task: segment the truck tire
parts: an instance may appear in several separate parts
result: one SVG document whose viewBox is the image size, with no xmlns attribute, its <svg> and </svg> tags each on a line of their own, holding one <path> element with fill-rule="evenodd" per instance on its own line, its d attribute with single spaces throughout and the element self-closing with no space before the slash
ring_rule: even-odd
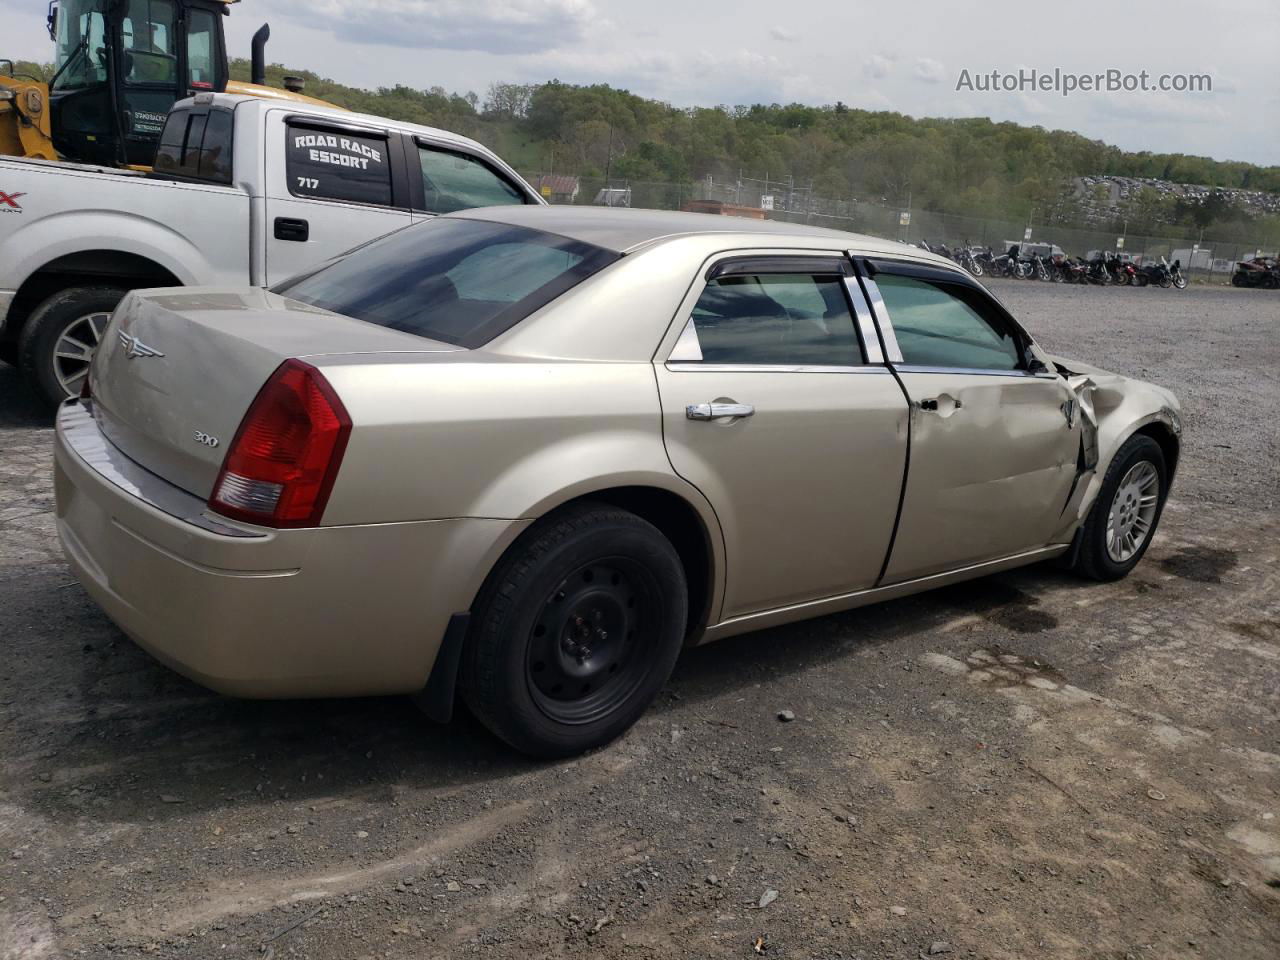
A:
<svg viewBox="0 0 1280 960">
<path fill-rule="evenodd" d="M 54 404 L 79 393 L 91 359 L 112 312 L 127 291 L 121 288 L 106 286 L 70 287 L 52 295 L 35 308 L 24 326 L 19 343 L 19 365 L 44 396 Z"/>
</svg>

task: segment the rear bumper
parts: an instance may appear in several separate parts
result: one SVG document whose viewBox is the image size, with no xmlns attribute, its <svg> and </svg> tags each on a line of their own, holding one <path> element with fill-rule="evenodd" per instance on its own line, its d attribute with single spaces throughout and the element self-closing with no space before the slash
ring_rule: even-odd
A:
<svg viewBox="0 0 1280 960">
<path fill-rule="evenodd" d="M 521 521 L 465 519 L 275 530 L 225 522 L 204 512 L 204 503 L 134 464 L 106 441 L 81 403 L 70 401 L 59 410 L 55 449 L 57 528 L 68 561 L 87 591 L 117 625 L 159 660 L 201 684 L 227 694 L 250 697 L 341 696 L 415 692 L 425 686 L 451 615 L 467 609 L 491 563 L 524 526 Z"/>
</svg>

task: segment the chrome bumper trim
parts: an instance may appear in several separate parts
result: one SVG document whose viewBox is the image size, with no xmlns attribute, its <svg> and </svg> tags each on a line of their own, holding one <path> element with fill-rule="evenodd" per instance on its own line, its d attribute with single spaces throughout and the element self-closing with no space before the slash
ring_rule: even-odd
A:
<svg viewBox="0 0 1280 960">
<path fill-rule="evenodd" d="M 68 449 L 100 476 L 126 493 L 169 516 L 214 534 L 243 539 L 263 539 L 267 535 L 228 525 L 207 514 L 205 501 L 189 494 L 131 460 L 102 435 L 88 407 L 78 399 L 69 399 L 58 409 L 56 429 Z"/>
</svg>

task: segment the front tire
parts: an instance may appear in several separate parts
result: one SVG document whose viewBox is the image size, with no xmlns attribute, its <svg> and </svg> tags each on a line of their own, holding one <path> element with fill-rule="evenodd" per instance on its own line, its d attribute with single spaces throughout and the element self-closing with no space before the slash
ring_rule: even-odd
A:
<svg viewBox="0 0 1280 960">
<path fill-rule="evenodd" d="M 542 759 L 570 756 L 607 743 L 628 729 L 643 713 L 669 677 L 682 646 L 687 622 L 688 594 L 684 568 L 672 544 L 651 524 L 630 512 L 604 504 L 586 503 L 569 507 L 538 522 L 515 543 L 491 573 L 473 609 L 472 629 L 462 661 L 460 683 L 464 700 L 482 723 L 516 750 Z"/>
<path fill-rule="evenodd" d="M 52 404 L 78 394 L 109 318 L 126 291 L 116 287 L 95 286 L 69 288 L 52 295 L 33 311 L 23 329 L 19 344 L 19 366 Z"/>
<path fill-rule="evenodd" d="M 1075 570 L 1082 575 L 1100 581 L 1112 581 L 1125 577 L 1140 561 L 1155 534 L 1168 491 L 1167 466 L 1160 445 L 1147 435 L 1135 435 L 1125 442 L 1109 466 L 1097 498 L 1083 526 Z"/>
</svg>

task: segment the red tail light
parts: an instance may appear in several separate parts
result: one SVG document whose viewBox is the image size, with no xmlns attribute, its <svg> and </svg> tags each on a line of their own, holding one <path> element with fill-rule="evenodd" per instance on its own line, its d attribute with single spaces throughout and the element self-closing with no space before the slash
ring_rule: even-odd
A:
<svg viewBox="0 0 1280 960">
<path fill-rule="evenodd" d="M 292 358 L 278 367 L 251 404 L 227 453 L 209 501 L 210 509 L 228 517 L 274 527 L 318 526 L 342 459 L 351 428 L 351 420 L 334 390 L 316 368 Z"/>
</svg>

